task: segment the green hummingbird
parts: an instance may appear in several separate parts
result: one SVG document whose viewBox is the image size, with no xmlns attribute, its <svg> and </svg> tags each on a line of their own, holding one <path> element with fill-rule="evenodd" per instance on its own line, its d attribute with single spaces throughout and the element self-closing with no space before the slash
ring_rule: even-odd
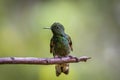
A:
<svg viewBox="0 0 120 80">
<path fill-rule="evenodd" d="M 51 30 L 53 34 L 53 35 L 50 41 L 50 53 L 53 53 L 54 58 L 57 58 L 60 57 L 58 58 L 65 57 L 69 56 L 70 51 L 73 51 L 72 44 L 72 42 L 70 36 L 65 33 L 64 26 L 61 24 L 57 22 L 56 22 L 52 24 L 50 28 L 43 28 L 46 29 L 51 29 Z M 69 72 L 69 64 L 67 63 L 64 63 L 60 64 L 56 64 L 55 66 L 56 72 L 56 76 L 59 76 L 63 71 L 64 74 L 68 74 Z"/>
</svg>

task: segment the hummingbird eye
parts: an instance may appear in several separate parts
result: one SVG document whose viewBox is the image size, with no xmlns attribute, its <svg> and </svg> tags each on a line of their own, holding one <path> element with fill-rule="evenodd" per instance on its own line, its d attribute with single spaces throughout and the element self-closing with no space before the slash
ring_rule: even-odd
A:
<svg viewBox="0 0 120 80">
<path fill-rule="evenodd" d="M 56 25 L 56 29 L 59 29 L 58 25 L 57 27 Z"/>
</svg>

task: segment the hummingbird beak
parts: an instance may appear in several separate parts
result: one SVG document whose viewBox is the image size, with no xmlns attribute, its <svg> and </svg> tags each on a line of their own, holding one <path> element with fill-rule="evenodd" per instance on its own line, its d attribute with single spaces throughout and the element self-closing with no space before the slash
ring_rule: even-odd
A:
<svg viewBox="0 0 120 80">
<path fill-rule="evenodd" d="M 42 29 L 52 29 L 48 27 L 44 28 Z"/>
</svg>

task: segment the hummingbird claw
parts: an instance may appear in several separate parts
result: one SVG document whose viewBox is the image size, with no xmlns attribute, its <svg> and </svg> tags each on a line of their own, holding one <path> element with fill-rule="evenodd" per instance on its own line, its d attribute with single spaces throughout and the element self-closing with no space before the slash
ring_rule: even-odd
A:
<svg viewBox="0 0 120 80">
<path fill-rule="evenodd" d="M 67 57 L 72 58 L 74 57 L 70 55 Z"/>
<path fill-rule="evenodd" d="M 57 55 L 53 57 L 57 59 L 58 58 L 62 59 L 62 57 L 60 56 L 57 56 Z"/>
<path fill-rule="evenodd" d="M 77 62 L 79 62 L 79 59 L 76 57 L 70 55 L 67 57 L 70 57 L 72 59 L 76 59 Z"/>
</svg>

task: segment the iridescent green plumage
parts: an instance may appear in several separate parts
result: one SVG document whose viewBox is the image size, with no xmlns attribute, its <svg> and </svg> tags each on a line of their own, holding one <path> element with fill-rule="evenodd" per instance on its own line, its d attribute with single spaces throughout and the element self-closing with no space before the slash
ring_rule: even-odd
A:
<svg viewBox="0 0 120 80">
<path fill-rule="evenodd" d="M 73 51 L 72 47 L 72 43 L 71 39 L 64 31 L 64 26 L 62 24 L 58 23 L 54 23 L 51 27 L 50 29 L 52 30 L 53 36 L 51 39 L 50 44 L 50 52 L 54 54 L 52 55 L 56 58 L 57 57 L 65 57 L 69 55 L 67 54 L 69 54 L 72 49 Z M 62 72 L 66 74 L 70 73 L 69 72 L 69 64 L 67 63 L 63 63 L 65 64 L 58 64 L 55 66 L 56 72 L 56 76 L 59 76 L 61 73 Z"/>
</svg>

